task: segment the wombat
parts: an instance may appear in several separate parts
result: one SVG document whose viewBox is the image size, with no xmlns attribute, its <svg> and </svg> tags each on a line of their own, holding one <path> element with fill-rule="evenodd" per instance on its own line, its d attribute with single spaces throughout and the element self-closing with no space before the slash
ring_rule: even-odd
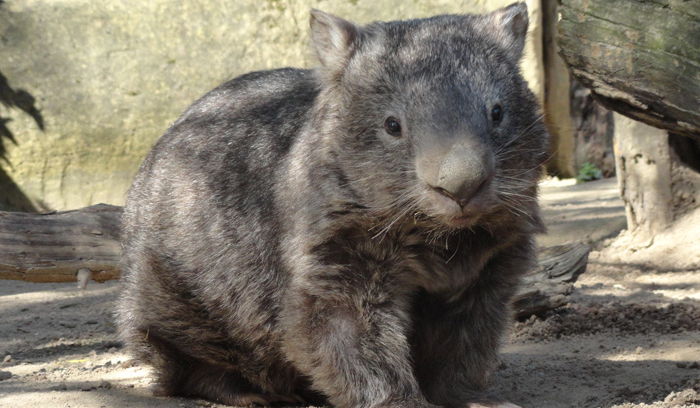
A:
<svg viewBox="0 0 700 408">
<path fill-rule="evenodd" d="M 167 130 L 143 163 L 128 194 L 123 219 L 123 292 L 119 308 L 119 330 L 126 344 L 137 358 L 153 366 L 160 395 L 198 397 L 229 405 L 327 403 L 337 407 L 435 407 L 512 406 L 484 393 L 497 361 L 498 344 L 509 320 L 509 304 L 521 278 L 534 264 L 533 234 L 543 230 L 536 197 L 548 137 L 536 100 L 518 70 L 528 25 L 526 5 L 518 3 L 486 15 L 446 15 L 407 21 L 378 22 L 362 26 L 316 10 L 311 12 L 311 33 L 320 68 L 309 70 L 287 68 L 246 74 L 217 87 L 195 103 Z"/>
</svg>

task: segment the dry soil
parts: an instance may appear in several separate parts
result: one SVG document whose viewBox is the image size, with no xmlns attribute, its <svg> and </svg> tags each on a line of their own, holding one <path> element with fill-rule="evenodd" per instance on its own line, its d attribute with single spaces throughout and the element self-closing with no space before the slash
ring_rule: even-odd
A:
<svg viewBox="0 0 700 408">
<path fill-rule="evenodd" d="M 600 407 L 605 408 L 700 407 L 700 265 L 693 263 L 700 251 L 694 253 L 697 234 L 677 237 L 671 233 L 638 249 L 623 245 L 629 237 L 614 239 L 624 227 L 624 210 L 617 196 L 615 179 L 578 185 L 551 180 L 543 185 L 542 203 L 550 233 L 539 239 L 544 246 L 581 239 L 593 246 L 587 271 L 580 277 L 569 305 L 542 316 L 515 323 L 502 355 L 502 364 L 494 379 L 494 391 L 525 408 Z M 75 284 L 35 284 L 16 281 L 0 281 L 0 407 L 72 407 L 76 408 L 101 407 L 221 407 L 201 400 L 157 398 L 150 394 L 151 378 L 148 367 L 133 362 L 115 336 L 113 312 L 119 289 L 119 282 L 91 283 L 85 291 L 78 290 Z M 655 266 L 653 259 L 665 261 L 664 267 Z M 686 224 L 684 230 L 700 226 Z M 650 250 L 648 258 L 639 255 Z"/>
</svg>

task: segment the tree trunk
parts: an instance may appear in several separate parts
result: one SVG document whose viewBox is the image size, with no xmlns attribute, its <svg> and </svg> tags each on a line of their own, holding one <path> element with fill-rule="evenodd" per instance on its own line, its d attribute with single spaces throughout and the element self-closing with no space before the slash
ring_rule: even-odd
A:
<svg viewBox="0 0 700 408">
<path fill-rule="evenodd" d="M 547 163 L 547 173 L 567 178 L 575 177 L 577 172 L 575 167 L 574 152 L 574 133 L 570 113 L 570 76 L 565 63 L 556 51 L 556 28 L 558 20 L 557 1 L 543 1 L 542 5 L 543 15 L 543 58 L 544 62 L 545 98 L 544 106 L 545 112 L 545 121 L 552 138 L 550 145 L 550 159 Z"/>
<path fill-rule="evenodd" d="M 646 240 L 669 226 L 673 220 L 673 198 L 671 192 L 671 160 L 667 132 L 633 120 L 615 113 L 614 144 L 618 182 L 622 199 L 625 204 L 628 225 L 628 229 L 636 234 L 639 240 Z"/>
<path fill-rule="evenodd" d="M 585 163 L 589 163 L 601 170 L 603 178 L 615 176 L 615 160 L 613 144 L 614 121 L 613 112 L 606 109 L 594 100 L 589 89 L 584 87 L 572 77 L 570 92 L 570 111 L 574 137 L 574 161 L 576 169 L 581 169 Z"/>
</svg>

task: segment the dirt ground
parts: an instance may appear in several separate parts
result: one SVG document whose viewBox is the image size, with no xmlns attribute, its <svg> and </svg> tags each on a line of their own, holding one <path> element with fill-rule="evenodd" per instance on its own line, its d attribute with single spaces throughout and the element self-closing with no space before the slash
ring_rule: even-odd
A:
<svg viewBox="0 0 700 408">
<path fill-rule="evenodd" d="M 670 233 L 641 247 L 622 246 L 627 236 L 613 239 L 624 227 L 624 210 L 617 196 L 615 179 L 577 185 L 564 181 L 551 181 L 543 185 L 542 203 L 550 232 L 539 239 L 542 246 L 582 239 L 593 246 L 588 268 L 578 281 L 570 304 L 540 318 L 534 317 L 514 324 L 510 338 L 503 350 L 501 366 L 494 379 L 493 391 L 525 408 L 600 407 L 605 408 L 700 407 L 700 262 L 697 236 L 675 236 Z M 0 280 L 0 407 L 146 407 L 221 407 L 216 404 L 198 400 L 155 398 L 150 393 L 151 378 L 147 367 L 134 363 L 122 348 L 116 337 L 112 314 L 119 289 L 118 282 L 92 283 L 82 292 L 73 284 L 37 284 Z M 662 261 L 663 267 L 658 267 L 648 259 Z M 685 222 L 698 222 L 697 216 Z"/>
</svg>

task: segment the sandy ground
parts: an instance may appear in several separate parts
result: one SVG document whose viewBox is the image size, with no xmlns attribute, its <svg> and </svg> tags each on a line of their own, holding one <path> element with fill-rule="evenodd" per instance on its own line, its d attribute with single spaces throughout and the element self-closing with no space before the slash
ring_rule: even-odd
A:
<svg viewBox="0 0 700 408">
<path fill-rule="evenodd" d="M 540 318 L 534 317 L 514 324 L 508 344 L 504 347 L 501 366 L 494 380 L 494 391 L 525 408 L 600 407 L 606 408 L 679 407 L 700 407 L 700 266 L 688 263 L 698 254 L 684 253 L 685 248 L 666 243 L 652 243 L 659 253 L 686 259 L 682 268 L 655 268 L 647 262 L 624 263 L 624 250 L 616 248 L 614 238 L 624 226 L 624 213 L 613 179 L 581 185 L 554 181 L 544 184 L 542 202 L 550 233 L 540 238 L 542 246 L 582 239 L 593 246 L 588 269 L 578 281 L 570 304 Z M 118 282 L 91 283 L 85 291 L 78 290 L 75 284 L 37 284 L 0 280 L 0 407 L 147 407 L 221 407 L 216 404 L 198 400 L 155 398 L 150 393 L 151 379 L 148 368 L 133 362 L 116 339 L 112 314 L 119 289 Z"/>
</svg>

